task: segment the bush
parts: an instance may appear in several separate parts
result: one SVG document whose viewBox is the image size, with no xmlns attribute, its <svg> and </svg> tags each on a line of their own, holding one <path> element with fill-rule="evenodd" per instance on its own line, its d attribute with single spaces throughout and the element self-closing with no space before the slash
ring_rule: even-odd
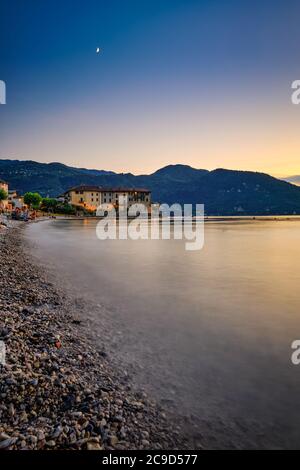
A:
<svg viewBox="0 0 300 470">
<path fill-rule="evenodd" d="M 6 200 L 8 198 L 8 194 L 7 193 L 4 189 L 0 188 L 0 201 Z"/>
<path fill-rule="evenodd" d="M 41 204 L 41 210 L 49 212 L 55 212 L 56 210 L 58 205 L 58 201 L 56 199 L 52 198 L 43 198 Z"/>
<path fill-rule="evenodd" d="M 68 204 L 63 204 L 58 206 L 57 205 L 56 212 L 60 214 L 71 215 L 75 215 L 76 213 L 76 211 L 74 207 Z"/>
</svg>

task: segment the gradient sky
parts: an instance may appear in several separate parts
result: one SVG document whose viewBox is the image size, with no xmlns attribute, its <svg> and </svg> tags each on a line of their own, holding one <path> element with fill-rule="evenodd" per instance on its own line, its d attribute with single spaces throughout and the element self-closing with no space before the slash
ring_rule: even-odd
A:
<svg viewBox="0 0 300 470">
<path fill-rule="evenodd" d="M 7 84 L 7 104 L 0 107 L 0 158 L 30 159 L 44 162 L 57 161 L 76 166 L 137 173 L 148 173 L 170 163 L 184 163 L 200 168 L 212 169 L 218 167 L 264 171 L 280 176 L 300 173 L 300 106 L 291 105 L 291 83 L 300 77 L 300 29 L 299 24 L 300 4 L 298 0 L 121 0 L 0 0 L 0 78 Z M 95 54 L 98 46 L 102 48 L 101 54 Z"/>
</svg>

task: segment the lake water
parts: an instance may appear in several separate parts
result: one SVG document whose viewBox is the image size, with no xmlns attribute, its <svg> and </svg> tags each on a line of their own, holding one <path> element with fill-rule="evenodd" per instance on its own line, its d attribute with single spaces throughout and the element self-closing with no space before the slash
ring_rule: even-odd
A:
<svg viewBox="0 0 300 470">
<path fill-rule="evenodd" d="M 42 262 L 55 270 L 58 282 L 63 282 L 76 295 L 83 295 L 104 307 L 111 317 L 116 328 L 115 353 L 132 374 L 137 388 L 142 387 L 176 413 L 191 418 L 204 445 L 208 447 L 300 447 L 300 368 L 291 364 L 291 342 L 300 337 L 300 221 L 219 221 L 205 223 L 205 244 L 201 251 L 186 251 L 182 240 L 99 241 L 96 237 L 96 220 L 55 221 L 29 225 L 27 235 L 35 243 L 35 254 Z M 99 317 L 102 311 L 89 312 L 93 329 L 101 335 Z"/>
</svg>

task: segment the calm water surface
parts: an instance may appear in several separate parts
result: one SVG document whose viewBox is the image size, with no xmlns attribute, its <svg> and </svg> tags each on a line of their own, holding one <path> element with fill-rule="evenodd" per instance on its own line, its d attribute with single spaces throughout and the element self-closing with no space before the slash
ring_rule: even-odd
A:
<svg viewBox="0 0 300 470">
<path fill-rule="evenodd" d="M 300 337 L 300 221 L 272 221 L 208 222 L 205 227 L 205 245 L 201 251 L 191 252 L 185 251 L 183 241 L 99 241 L 96 237 L 96 221 L 69 221 L 57 220 L 30 225 L 27 229 L 28 236 L 35 244 L 35 252 L 39 259 L 57 270 L 57 280 L 65 282 L 76 295 L 84 295 L 105 307 L 120 328 L 116 349 L 124 366 L 132 369 L 136 385 L 144 387 L 158 399 L 181 414 L 188 416 L 203 430 L 209 446 L 237 446 L 300 447 L 300 368 L 291 364 L 291 342 Z M 99 311 L 95 311 L 93 328 L 97 329 Z"/>
</svg>

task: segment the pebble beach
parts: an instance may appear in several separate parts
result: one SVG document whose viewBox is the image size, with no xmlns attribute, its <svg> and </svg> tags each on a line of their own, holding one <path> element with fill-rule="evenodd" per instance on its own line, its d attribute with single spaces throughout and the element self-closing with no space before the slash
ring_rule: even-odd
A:
<svg viewBox="0 0 300 470">
<path fill-rule="evenodd" d="M 179 423 L 174 423 L 159 405 L 143 392 L 136 391 L 129 380 L 118 374 L 106 353 L 96 348 L 87 338 L 81 326 L 82 321 L 74 312 L 72 300 L 50 280 L 47 271 L 34 263 L 29 251 L 25 249 L 23 235 L 25 224 L 21 222 L 0 230 L 1 279 L 0 288 L 0 340 L 4 342 L 6 350 L 6 363 L 0 366 L 0 450 L 27 449 L 111 450 L 116 449 L 192 449 L 194 444 L 185 438 Z"/>
</svg>

